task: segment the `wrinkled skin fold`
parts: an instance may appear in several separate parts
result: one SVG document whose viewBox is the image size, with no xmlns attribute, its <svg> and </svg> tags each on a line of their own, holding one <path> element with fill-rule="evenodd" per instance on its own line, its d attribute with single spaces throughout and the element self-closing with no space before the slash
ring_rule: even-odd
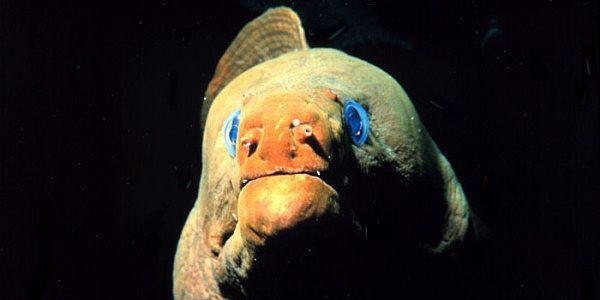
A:
<svg viewBox="0 0 600 300">
<path fill-rule="evenodd" d="M 203 166 L 198 198 L 188 217 L 180 238 L 174 266 L 174 298 L 180 299 L 271 298 L 361 297 L 373 294 L 365 291 L 386 285 L 391 278 L 373 279 L 374 274 L 384 277 L 400 270 L 410 255 L 422 250 L 436 254 L 450 251 L 463 240 L 468 226 L 469 210 L 466 198 L 451 166 L 427 133 L 406 93 L 392 77 L 377 67 L 333 49 L 308 49 L 302 35 L 297 48 L 274 56 L 229 77 L 221 62 L 212 83 L 208 90 L 210 109 L 206 115 L 202 152 Z M 344 126 L 343 104 L 353 98 L 367 110 L 372 126 L 364 145 L 353 145 Z M 226 150 L 222 123 L 236 108 L 241 110 L 234 158 Z M 288 9 L 280 8 L 269 11 L 259 18 L 273 17 L 298 23 L 294 30 L 302 30 L 297 16 Z M 235 41 L 243 45 L 245 36 L 241 34 Z M 298 39 L 298 35 L 291 35 L 283 39 Z"/>
</svg>

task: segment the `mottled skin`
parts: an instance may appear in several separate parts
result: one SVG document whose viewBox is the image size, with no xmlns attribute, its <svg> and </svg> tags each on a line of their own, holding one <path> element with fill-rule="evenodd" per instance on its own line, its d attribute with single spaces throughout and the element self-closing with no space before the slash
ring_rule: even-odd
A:
<svg viewBox="0 0 600 300">
<path fill-rule="evenodd" d="M 427 133 L 406 93 L 391 76 L 371 64 L 332 49 L 311 49 L 288 53 L 255 66 L 238 76 L 225 87 L 213 101 L 206 121 L 202 151 L 203 167 L 198 199 L 190 213 L 179 242 L 174 271 L 174 295 L 176 299 L 220 299 L 230 297 L 243 297 L 252 286 L 248 281 L 261 261 L 255 261 L 257 256 L 278 234 L 326 216 L 336 216 L 350 220 L 359 232 L 366 219 L 386 224 L 382 240 L 405 241 L 436 253 L 446 251 L 462 240 L 467 228 L 469 211 L 466 199 L 450 165 Z M 369 111 L 371 127 L 366 145 L 356 146 L 349 141 L 342 118 L 342 106 L 346 99 L 355 99 Z M 227 153 L 222 134 L 222 122 L 237 108 L 242 108 L 235 159 Z M 294 119 L 299 119 L 300 125 L 294 127 Z"/>
</svg>

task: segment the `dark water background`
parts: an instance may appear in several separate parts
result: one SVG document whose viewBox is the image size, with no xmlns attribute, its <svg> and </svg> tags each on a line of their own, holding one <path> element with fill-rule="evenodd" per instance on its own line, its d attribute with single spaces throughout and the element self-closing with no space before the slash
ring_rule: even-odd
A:
<svg viewBox="0 0 600 300">
<path fill-rule="evenodd" d="M 208 2 L 198 1 L 186 6 L 166 1 L 135 1 L 124 4 L 119 1 L 67 1 L 55 5 L 30 1 L 0 1 L 0 119 L 2 124 L 0 206 L 0 298 L 5 299 L 166 299 L 171 297 L 171 268 L 178 236 L 196 195 L 201 165 L 199 115 L 204 89 L 221 54 L 243 25 L 276 1 Z M 460 276 L 464 299 L 600 299 L 600 228 L 598 86 L 598 4 L 594 1 L 410 1 L 395 4 L 383 1 L 316 1 L 314 5 L 287 2 L 301 14 L 310 45 L 339 48 L 383 68 L 398 80 L 409 93 L 428 130 L 454 166 L 473 207 L 490 230 L 485 239 L 469 249 L 455 271 L 435 276 L 453 278 Z"/>
</svg>

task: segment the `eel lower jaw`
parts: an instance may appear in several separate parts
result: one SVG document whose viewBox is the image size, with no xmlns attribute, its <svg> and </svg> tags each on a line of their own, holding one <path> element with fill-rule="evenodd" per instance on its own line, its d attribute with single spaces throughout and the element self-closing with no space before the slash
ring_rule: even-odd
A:
<svg viewBox="0 0 600 300">
<path fill-rule="evenodd" d="M 296 174 L 277 174 L 261 177 L 248 182 L 242 189 L 238 197 L 238 223 L 243 237 L 261 246 L 267 238 L 275 235 L 282 231 L 291 230 L 301 223 L 317 219 L 323 216 L 339 214 L 338 192 L 319 177 L 304 173 Z"/>
<path fill-rule="evenodd" d="M 233 232 L 225 242 L 217 258 L 218 262 L 215 268 L 215 276 L 222 286 L 237 285 L 234 281 L 244 281 L 256 262 L 256 254 L 264 249 L 271 246 L 270 242 L 275 240 L 284 234 L 297 231 L 298 228 L 313 227 L 313 232 L 327 229 L 325 224 L 318 224 L 320 219 L 337 218 L 341 213 L 337 191 L 317 176 L 304 173 L 296 174 L 274 174 L 257 178 L 247 182 L 240 192 L 237 207 L 237 223 Z"/>
</svg>

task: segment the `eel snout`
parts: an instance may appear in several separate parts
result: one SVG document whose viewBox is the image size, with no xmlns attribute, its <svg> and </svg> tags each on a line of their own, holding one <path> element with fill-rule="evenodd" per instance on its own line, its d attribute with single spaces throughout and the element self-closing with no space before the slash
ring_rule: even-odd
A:
<svg viewBox="0 0 600 300">
<path fill-rule="evenodd" d="M 339 195 L 335 188 L 337 181 L 331 178 L 333 161 L 338 158 L 336 154 L 339 144 L 339 131 L 340 109 L 338 104 L 322 95 L 313 100 L 305 94 L 285 93 L 257 97 L 243 106 L 238 131 L 238 142 L 236 146 L 236 160 L 240 190 L 237 200 L 237 223 L 235 229 L 224 245 L 219 255 L 220 262 L 216 268 L 216 277 L 222 287 L 243 285 L 257 268 L 266 268 L 264 253 L 277 250 L 281 257 L 295 258 L 294 251 L 284 250 L 289 244 L 280 242 L 292 235 L 296 240 L 310 243 L 325 236 L 332 236 L 325 231 L 330 230 L 332 220 L 340 220 L 342 215 L 339 200 Z"/>
<path fill-rule="evenodd" d="M 239 167 L 241 184 L 266 175 L 277 173 L 295 174 L 318 170 L 327 170 L 330 166 L 335 146 L 339 143 L 338 139 L 339 133 L 332 124 L 332 120 L 339 120 L 339 105 L 321 95 L 318 101 L 308 102 L 309 97 L 301 93 L 285 93 L 258 97 L 243 107 L 238 131 L 239 141 L 236 146 L 236 162 Z"/>
</svg>

